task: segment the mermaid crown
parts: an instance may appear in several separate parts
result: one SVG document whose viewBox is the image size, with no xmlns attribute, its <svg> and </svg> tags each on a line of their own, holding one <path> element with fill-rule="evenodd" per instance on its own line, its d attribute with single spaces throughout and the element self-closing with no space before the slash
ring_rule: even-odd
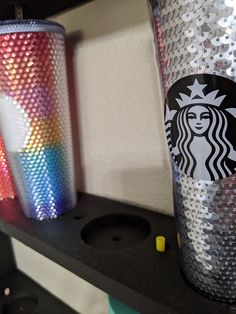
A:
<svg viewBox="0 0 236 314">
<path fill-rule="evenodd" d="M 179 94 L 181 98 L 182 99 L 176 98 L 177 103 L 179 104 L 180 108 L 193 104 L 203 104 L 212 105 L 218 107 L 219 107 L 226 96 L 226 95 L 221 96 L 217 97 L 219 90 L 215 90 L 205 95 L 203 91 L 207 84 L 200 84 L 198 80 L 196 78 L 192 86 L 187 86 L 188 89 L 191 90 L 191 95 L 189 96 L 183 93 L 179 93 Z"/>
</svg>

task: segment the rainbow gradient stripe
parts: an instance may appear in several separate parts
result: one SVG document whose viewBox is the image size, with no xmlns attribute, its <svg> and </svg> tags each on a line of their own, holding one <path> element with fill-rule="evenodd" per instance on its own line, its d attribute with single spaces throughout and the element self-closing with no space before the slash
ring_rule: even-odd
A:
<svg viewBox="0 0 236 314">
<path fill-rule="evenodd" d="M 2 139 L 0 136 L 0 199 L 1 201 L 10 198 L 14 198 L 16 195 L 15 187 L 13 181 L 11 172 L 7 158 L 5 151 L 5 150 Z"/>
<path fill-rule="evenodd" d="M 54 218 L 75 206 L 76 202 L 75 184 L 73 164 L 73 155 L 66 74 L 64 44 L 64 30 L 62 26 L 48 21 L 23 20 L 19 21 L 8 21 L 0 23 L 0 57 L 3 61 L 0 67 L 0 112 L 1 116 L 0 123 L 4 125 L 10 125 L 10 134 L 3 131 L 3 137 L 22 207 L 28 217 L 40 220 Z M 16 135 L 14 141 L 12 135 Z"/>
</svg>

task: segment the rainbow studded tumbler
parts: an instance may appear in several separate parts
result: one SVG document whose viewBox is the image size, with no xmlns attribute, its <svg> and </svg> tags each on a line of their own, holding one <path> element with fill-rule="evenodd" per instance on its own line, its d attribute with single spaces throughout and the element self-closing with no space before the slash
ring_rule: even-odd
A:
<svg viewBox="0 0 236 314">
<path fill-rule="evenodd" d="M 47 21 L 27 20 L 1 21 L 0 29 L 0 124 L 4 142 L 22 207 L 26 216 L 40 220 L 54 218 L 73 207 L 76 202 L 75 184 L 73 166 L 73 157 L 69 109 L 65 62 L 64 35 L 64 28 L 58 24 Z"/>
<path fill-rule="evenodd" d="M 14 198 L 16 194 L 11 172 L 7 158 L 4 147 L 2 138 L 0 136 L 0 199 L 1 201 L 10 198 Z"/>
</svg>

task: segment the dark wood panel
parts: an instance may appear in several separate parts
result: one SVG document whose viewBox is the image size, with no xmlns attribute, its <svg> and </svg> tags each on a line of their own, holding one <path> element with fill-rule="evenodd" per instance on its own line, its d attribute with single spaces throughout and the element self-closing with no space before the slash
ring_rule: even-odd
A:
<svg viewBox="0 0 236 314">
<path fill-rule="evenodd" d="M 0 0 L 0 20 L 9 19 L 15 19 L 15 5 L 19 4 L 22 5 L 23 11 L 23 17 L 28 18 L 43 19 L 59 13 L 68 9 L 87 3 L 92 0 L 47 0 L 49 1 L 43 0 Z"/>
<path fill-rule="evenodd" d="M 0 278 L 3 278 L 14 270 L 16 266 L 15 263 L 14 256 L 11 244 L 10 238 L 5 234 L 1 232 L 0 233 Z"/>
</svg>

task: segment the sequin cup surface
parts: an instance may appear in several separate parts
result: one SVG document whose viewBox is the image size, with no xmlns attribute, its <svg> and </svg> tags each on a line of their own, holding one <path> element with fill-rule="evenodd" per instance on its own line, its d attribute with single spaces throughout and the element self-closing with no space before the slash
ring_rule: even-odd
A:
<svg viewBox="0 0 236 314">
<path fill-rule="evenodd" d="M 18 20 L 0 22 L 0 122 L 4 143 L 15 181 L 20 201 L 24 212 L 28 217 L 40 220 L 54 218 L 75 206 L 76 200 L 71 132 L 65 62 L 64 31 L 63 27 L 53 22 L 32 20 Z"/>
<path fill-rule="evenodd" d="M 215 299 L 232 303 L 236 303 L 236 187 L 235 162 L 236 158 L 234 137 L 232 133 L 235 127 L 236 111 L 235 94 L 236 84 L 236 0 L 153 0 L 153 17 L 161 76 L 167 105 L 165 118 L 167 138 L 172 158 L 176 218 L 180 241 L 181 264 L 184 273 L 188 281 L 201 292 Z M 222 162 L 216 155 L 220 155 L 217 144 L 213 147 L 219 137 L 221 140 L 221 156 L 226 156 Z M 206 166 L 202 172 L 196 161 L 196 155 L 203 160 Z M 189 153 L 188 163 L 181 155 L 181 148 Z M 195 129 L 195 136 L 191 137 L 187 131 Z M 189 135 L 189 139 L 184 139 L 185 133 Z M 177 88 L 175 97 L 173 89 Z M 209 132 L 213 141 L 209 140 Z M 213 131 L 213 124 L 217 125 Z M 182 147 L 181 142 L 180 133 L 182 137 Z"/>
</svg>

